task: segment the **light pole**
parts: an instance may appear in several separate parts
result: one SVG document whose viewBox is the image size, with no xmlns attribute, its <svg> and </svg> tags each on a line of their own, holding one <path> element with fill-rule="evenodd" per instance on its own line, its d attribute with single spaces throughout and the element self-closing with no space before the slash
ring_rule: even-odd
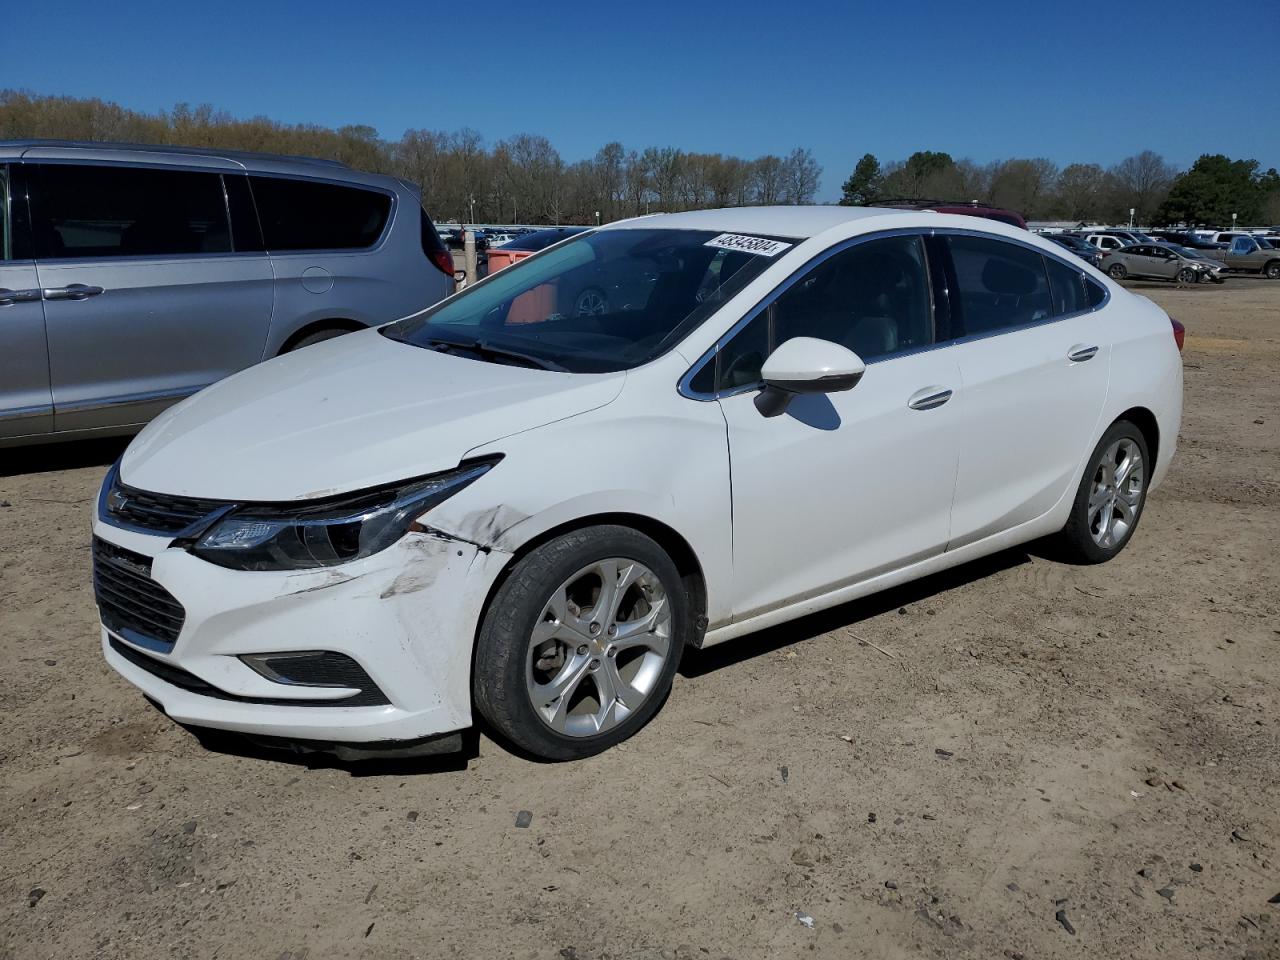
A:
<svg viewBox="0 0 1280 960">
<path fill-rule="evenodd" d="M 474 224 L 475 220 L 474 209 L 475 205 L 475 201 L 474 194 L 469 195 L 470 209 L 470 221 Z"/>
<path fill-rule="evenodd" d="M 601 216 L 599 211 L 595 211 L 595 217 L 597 225 L 598 227 L 600 224 L 600 216 Z"/>
</svg>

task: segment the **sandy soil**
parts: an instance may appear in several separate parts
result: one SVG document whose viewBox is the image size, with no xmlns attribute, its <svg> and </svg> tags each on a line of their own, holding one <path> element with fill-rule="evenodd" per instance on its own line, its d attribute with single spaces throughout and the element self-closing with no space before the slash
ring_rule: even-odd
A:
<svg viewBox="0 0 1280 960">
<path fill-rule="evenodd" d="M 464 763 L 348 766 L 269 755 L 223 740 L 207 746 L 165 719 L 101 662 L 89 578 L 87 521 L 94 492 L 118 444 L 0 453 L 0 939 L 2 958 L 663 957 L 1280 957 L 1280 798 L 1280 284 L 1240 279 L 1220 289 L 1137 285 L 1187 325 L 1187 412 L 1175 468 L 1122 559 L 1104 567 L 1068 567 L 1021 550 L 686 659 L 668 706 L 640 736 L 609 754 L 573 765 L 539 765 L 516 757 L 484 738 Z"/>
</svg>

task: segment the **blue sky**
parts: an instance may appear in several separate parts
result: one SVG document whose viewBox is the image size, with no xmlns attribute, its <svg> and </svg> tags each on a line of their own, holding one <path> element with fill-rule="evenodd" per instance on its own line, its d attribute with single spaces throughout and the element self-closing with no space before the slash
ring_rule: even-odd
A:
<svg viewBox="0 0 1280 960">
<path fill-rule="evenodd" d="M 1280 111 L 1274 67 L 1280 43 L 1280 1 L 1076 0 L 860 2 L 638 2 L 340 3 L 103 3 L 42 1 L 32 29 L 5 31 L 0 42 L 0 87 L 102 98 L 147 111 L 205 101 L 239 116 L 262 114 L 287 122 L 368 123 L 392 139 L 409 127 L 476 128 L 490 143 L 517 132 L 543 133 L 573 162 L 614 138 L 631 147 L 662 145 L 751 156 L 809 146 L 825 169 L 820 199 L 833 199 L 857 158 L 869 151 L 886 161 L 931 148 L 983 162 L 1015 155 L 1109 164 L 1147 147 L 1186 167 L 1202 152 L 1223 152 L 1280 167 Z M 467 8 L 493 12 L 472 22 Z"/>
</svg>

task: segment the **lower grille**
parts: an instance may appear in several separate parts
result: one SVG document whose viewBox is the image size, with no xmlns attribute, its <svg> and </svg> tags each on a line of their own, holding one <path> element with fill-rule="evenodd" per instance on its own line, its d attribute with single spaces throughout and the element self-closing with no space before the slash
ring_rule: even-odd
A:
<svg viewBox="0 0 1280 960">
<path fill-rule="evenodd" d="M 165 651 L 172 648 L 185 622 L 185 610 L 179 601 L 151 577 L 151 559 L 96 537 L 93 541 L 93 578 L 95 594 L 102 621 L 107 628 L 128 637 L 141 645 Z"/>
<path fill-rule="evenodd" d="M 307 700 L 242 696 L 226 692 L 208 683 L 197 676 L 177 666 L 146 655 L 111 636 L 109 642 L 112 649 L 131 663 L 172 685 L 199 695 L 222 700 L 265 705 L 308 707 L 341 706 L 345 707 L 387 705 L 389 701 L 379 688 L 365 675 L 365 681 L 359 694 L 340 700 Z"/>
</svg>

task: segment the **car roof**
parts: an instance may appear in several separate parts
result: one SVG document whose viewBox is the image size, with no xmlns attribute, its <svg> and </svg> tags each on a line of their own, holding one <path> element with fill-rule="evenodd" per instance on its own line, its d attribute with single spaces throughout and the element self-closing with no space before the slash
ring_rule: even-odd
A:
<svg viewBox="0 0 1280 960">
<path fill-rule="evenodd" d="M 644 216 L 609 225 L 606 229 L 627 229 L 651 227 L 669 229 L 712 230 L 720 232 L 796 238 L 813 237 L 835 227 L 855 221 L 875 219 L 902 221 L 902 225 L 925 224 L 935 218 L 944 218 L 949 222 L 956 220 L 958 216 L 925 211 L 870 207 L 850 207 L 831 205 L 775 206 L 736 207 Z M 964 221 L 983 220 L 985 229 L 999 222 L 964 215 Z"/>
</svg>

